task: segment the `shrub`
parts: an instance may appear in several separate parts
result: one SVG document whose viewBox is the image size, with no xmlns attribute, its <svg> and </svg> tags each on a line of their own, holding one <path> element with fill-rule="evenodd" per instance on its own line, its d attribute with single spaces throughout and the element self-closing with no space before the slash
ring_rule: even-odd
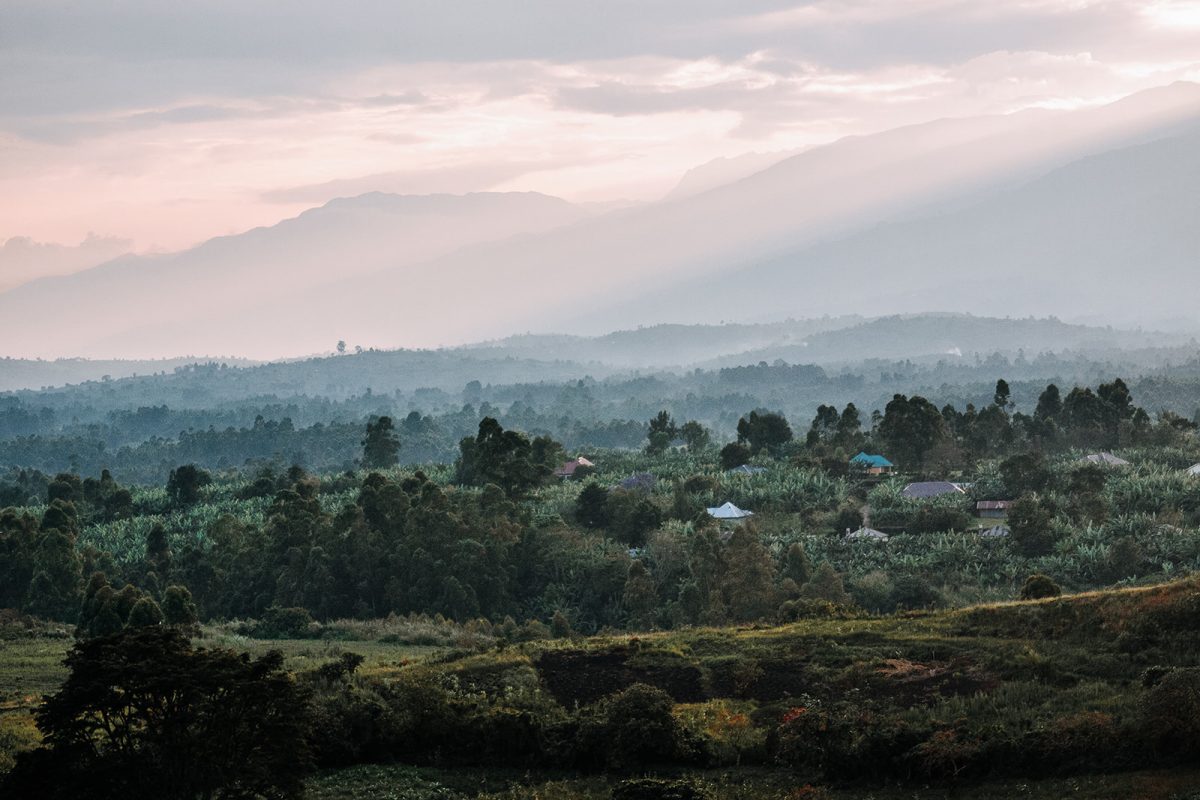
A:
<svg viewBox="0 0 1200 800">
<path fill-rule="evenodd" d="M 644 684 L 636 684 L 601 701 L 584 712 L 577 738 L 578 751 L 581 755 L 595 757 L 609 768 L 619 769 L 674 760 L 683 753 L 681 730 L 673 712 L 674 703 L 670 695 L 660 689 Z"/>
<path fill-rule="evenodd" d="M 1062 594 L 1060 586 L 1047 576 L 1040 573 L 1036 573 L 1029 576 L 1021 587 L 1020 596 L 1021 600 L 1031 600 L 1057 597 Z"/>
<path fill-rule="evenodd" d="M 258 638 L 271 639 L 298 638 L 309 638 L 316 635 L 317 625 L 306 609 L 297 607 L 287 608 L 272 606 L 264 611 L 262 619 L 250 628 L 250 634 Z"/>
</svg>

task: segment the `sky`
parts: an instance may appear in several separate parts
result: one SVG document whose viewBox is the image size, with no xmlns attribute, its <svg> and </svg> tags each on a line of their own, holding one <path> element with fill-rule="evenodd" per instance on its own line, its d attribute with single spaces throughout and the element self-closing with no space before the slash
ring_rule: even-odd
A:
<svg viewBox="0 0 1200 800">
<path fill-rule="evenodd" d="M 878 0 L 419 0 L 204 0 L 118 0 L 75 2 L 0 0 L 0 289 L 31 272 L 67 271 L 115 248 L 149 252 L 181 249 L 209 238 L 272 223 L 338 196 L 374 191 L 405 193 L 535 190 L 580 202 L 649 201 L 665 195 L 688 169 L 714 158 L 793 149 L 937 118 L 1095 105 L 1175 80 L 1200 80 L 1200 3 L 1195 0 Z"/>
</svg>

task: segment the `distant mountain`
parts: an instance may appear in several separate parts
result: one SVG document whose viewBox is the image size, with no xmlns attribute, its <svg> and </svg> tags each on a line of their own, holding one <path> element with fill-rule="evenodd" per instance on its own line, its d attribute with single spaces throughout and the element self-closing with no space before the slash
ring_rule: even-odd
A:
<svg viewBox="0 0 1200 800">
<path fill-rule="evenodd" d="M 644 324 L 761 320 L 849 314 L 868 316 L 936 308 L 1004 315 L 1087 314 L 1118 264 L 1162 281 L 1181 268 L 1195 239 L 1185 228 L 1200 193 L 1186 153 L 1179 153 L 1180 171 L 1147 155 L 1146 172 L 1123 168 L 1139 145 L 1186 137 L 1200 124 L 1200 85 L 1180 84 L 1132 96 L 1109 106 L 1070 113 L 1035 110 L 1004 116 L 946 120 L 845 140 L 793 156 L 740 180 L 686 197 L 583 218 L 584 211 L 543 196 L 482 195 L 463 198 L 406 198 L 402 210 L 332 204 L 272 228 L 213 242 L 175 257 L 113 265 L 0 294 L 0 346 L 15 354 L 169 355 L 181 352 L 234 352 L 257 358 L 324 351 L 339 339 L 366 346 L 434 347 L 502 337 L 517 331 L 556 331 L 585 336 Z M 448 207 L 446 213 L 425 215 L 413 211 L 429 201 Z M 1154 292 L 1141 291 L 1139 314 L 1147 311 Z M 1104 154 L 1107 176 L 1086 165 Z M 71 309 L 72 326 L 59 325 L 61 309 Z M 1164 306 L 1183 302 L 1177 293 Z"/>
<path fill-rule="evenodd" d="M 669 201 L 682 199 L 741 180 L 761 171 L 797 154 L 796 150 L 764 153 L 754 152 L 731 157 L 718 158 L 688 170 L 676 185 L 664 198 Z"/>
<path fill-rule="evenodd" d="M 866 364 L 909 360 L 928 363 L 968 364 L 998 354 L 1014 360 L 1022 352 L 1030 360 L 1042 354 L 1069 354 L 1099 360 L 1140 358 L 1147 368 L 1200 355 L 1200 345 L 1194 335 L 1075 325 L 1051 318 L 1000 318 L 951 313 L 930 313 L 866 319 L 855 316 L 787 321 L 767 324 L 660 325 L 590 336 L 529 334 L 448 349 L 376 351 L 257 364 L 227 359 L 212 359 L 229 368 L 214 369 L 203 360 L 183 358 L 158 361 L 90 361 L 79 359 L 44 361 L 0 359 L 0 392 L 135 376 L 145 401 L 188 407 L 197 374 L 207 375 L 205 403 L 261 396 L 306 396 L 346 397 L 370 390 L 381 395 L 427 388 L 458 394 L 470 380 L 493 385 L 599 379 L 636 372 L 658 374 L 782 361 L 862 370 Z"/>
<path fill-rule="evenodd" d="M 97 381 L 107 382 L 138 376 L 153 376 L 171 373 L 183 366 L 206 362 L 206 359 L 181 357 L 153 360 L 93 360 L 78 358 L 50 360 L 0 358 L 0 392 L 6 392 L 54 387 Z M 250 367 L 255 362 L 233 358 L 219 358 L 214 360 L 235 367 Z"/>
<path fill-rule="evenodd" d="M 1023 353 L 1029 358 L 1048 353 L 1106 357 L 1115 353 L 1158 348 L 1189 348 L 1200 351 L 1195 334 L 1130 330 L 1069 324 L 1054 318 L 996 318 L 957 313 L 927 313 L 884 317 L 815 333 L 798 342 L 779 342 L 768 347 L 715 358 L 699 364 L 704 367 L 731 366 L 780 360 L 790 363 L 835 364 L 858 364 L 873 360 L 901 360 L 963 362 L 998 354 L 1011 358 Z"/>
<path fill-rule="evenodd" d="M 246 340 L 204 335 L 204 318 L 226 314 L 253 321 L 260 307 L 269 306 L 273 297 L 330 283 L 341 284 L 385 267 L 400 268 L 438 258 L 463 247 L 546 231 L 584 219 L 591 214 L 560 199 L 535 193 L 495 193 L 413 196 L 374 193 L 333 201 L 275 225 L 215 239 L 181 253 L 149 257 L 127 256 L 74 275 L 38 280 L 0 295 L 0 355 L 73 355 L 156 357 L 186 352 L 205 353 L 245 352 Z M 332 334 L 294 349 L 276 349 L 273 353 L 297 354 L 332 348 L 342 334 Z M 195 326 L 196 335 L 186 342 L 163 340 L 156 331 L 182 323 Z M 60 325 L 57 318 L 63 308 L 71 309 L 74 325 Z M 312 309 L 305 309 L 291 323 L 301 326 Z M 290 334 L 279 330 L 277 342 Z"/>
<path fill-rule="evenodd" d="M 19 236 L 12 237 L 0 244 L 0 293 L 43 276 L 71 274 L 94 267 L 130 252 L 133 242 L 123 239 L 90 234 L 78 245 L 73 246 L 35 241 L 29 237 Z"/>
<path fill-rule="evenodd" d="M 701 316 L 722 311 L 721 297 L 756 286 L 755 306 L 765 314 L 917 312 L 928 308 L 973 308 L 985 314 L 1095 315 L 1130 326 L 1194 313 L 1195 298 L 1200 296 L 1200 132 L 1089 157 L 966 209 L 908 222 L 888 224 L 841 240 L 804 249 L 669 294 L 669 299 Z M 998 338 L 997 350 L 1010 343 Z M 885 335 L 876 344 L 888 348 Z"/>
</svg>

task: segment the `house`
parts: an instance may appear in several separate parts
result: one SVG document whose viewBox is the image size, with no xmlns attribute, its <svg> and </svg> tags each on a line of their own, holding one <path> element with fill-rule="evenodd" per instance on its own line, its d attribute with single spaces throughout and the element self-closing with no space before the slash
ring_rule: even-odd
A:
<svg viewBox="0 0 1200 800">
<path fill-rule="evenodd" d="M 1007 516 L 1008 510 L 1013 501 L 1009 500 L 985 500 L 976 503 L 976 515 L 985 518 L 1003 518 Z"/>
<path fill-rule="evenodd" d="M 1097 464 L 1104 466 L 1120 467 L 1129 466 L 1131 463 L 1116 456 L 1109 452 L 1100 452 L 1102 453 L 1090 454 L 1079 459 L 1079 462 Z"/>
<path fill-rule="evenodd" d="M 895 469 L 895 465 L 887 459 L 881 455 L 875 454 L 869 454 L 865 452 L 861 452 L 850 459 L 850 467 L 865 470 L 867 474 L 874 475 L 878 475 L 891 474 Z"/>
<path fill-rule="evenodd" d="M 990 528 L 980 530 L 978 535 L 982 538 L 994 539 L 1008 537 L 1011 532 L 1007 526 L 1003 525 L 997 525 Z"/>
<path fill-rule="evenodd" d="M 904 497 L 914 499 L 929 499 L 954 494 L 965 494 L 964 490 L 960 484 L 944 481 L 910 483 L 900 492 Z"/>
<path fill-rule="evenodd" d="M 1193 477 L 1200 477 L 1200 464 L 1197 464 L 1185 470 L 1187 475 Z"/>
<path fill-rule="evenodd" d="M 740 475 L 756 475 L 765 473 L 768 471 L 765 467 L 749 465 L 744 464 L 729 470 L 727 470 L 727 474 Z"/>
<path fill-rule="evenodd" d="M 557 477 L 567 479 L 573 478 L 577 470 L 582 467 L 593 468 L 595 465 L 587 459 L 581 456 L 571 461 L 566 462 L 552 473 Z"/>
<path fill-rule="evenodd" d="M 866 525 L 855 531 L 846 530 L 845 539 L 860 540 L 868 540 L 886 542 L 889 538 L 888 534 L 866 526 Z"/>
<path fill-rule="evenodd" d="M 731 502 L 727 502 L 722 505 L 717 507 L 711 507 L 706 509 L 707 513 L 712 517 L 719 520 L 727 521 L 731 521 L 741 520 L 753 516 L 753 512 L 745 510 L 739 508 Z"/>
</svg>

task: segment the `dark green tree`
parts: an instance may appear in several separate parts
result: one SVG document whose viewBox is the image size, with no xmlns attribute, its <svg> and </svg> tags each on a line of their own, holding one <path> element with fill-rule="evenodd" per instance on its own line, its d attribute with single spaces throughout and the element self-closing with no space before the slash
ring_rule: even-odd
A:
<svg viewBox="0 0 1200 800">
<path fill-rule="evenodd" d="M 394 430 L 394 425 L 390 416 L 381 416 L 374 420 L 368 421 L 366 429 L 366 435 L 362 441 L 363 465 L 370 469 L 385 469 L 396 465 L 399 460 L 400 441 Z"/>
<path fill-rule="evenodd" d="M 710 433 L 702 424 L 695 420 L 690 420 L 682 425 L 679 430 L 679 437 L 684 441 L 689 451 L 693 453 L 701 451 L 708 447 L 710 440 Z"/>
<path fill-rule="evenodd" d="M 609 497 L 609 490 L 594 483 L 589 483 L 580 492 L 576 500 L 575 517 L 578 522 L 585 527 L 594 529 L 606 527 L 609 523 L 608 501 Z"/>
<path fill-rule="evenodd" d="M 740 442 L 733 442 L 724 446 L 720 452 L 720 461 L 723 469 L 729 470 L 748 463 L 752 456 L 752 452 L 748 446 Z"/>
<path fill-rule="evenodd" d="M 171 470 L 166 487 L 167 494 L 173 504 L 177 506 L 188 506 L 193 505 L 200 500 L 201 489 L 211 483 L 211 477 L 208 472 L 191 463 Z"/>
<path fill-rule="evenodd" d="M 897 393 L 886 406 L 884 416 L 880 423 L 878 432 L 893 460 L 910 467 L 922 468 L 928 455 L 946 435 L 946 426 L 942 415 L 932 403 L 920 396 L 907 397 Z"/>
<path fill-rule="evenodd" d="M 779 450 L 793 438 L 792 430 L 783 415 L 778 413 L 751 411 L 749 415 L 740 419 L 737 425 L 738 442 L 748 445 L 751 451 L 756 453 L 763 450 L 773 454 L 778 454 Z"/>
<path fill-rule="evenodd" d="M 675 423 L 670 414 L 666 410 L 662 410 L 649 422 L 647 436 L 648 440 L 647 452 L 655 454 L 664 452 L 678 435 L 678 430 Z"/>
<path fill-rule="evenodd" d="M 35 716 L 45 741 L 39 749 L 21 754 L 0 795 L 15 798 L 122 800 L 160 798 L 301 798 L 309 761 L 306 741 L 311 727 L 306 696 L 284 668 L 282 656 L 276 651 L 254 660 L 225 649 L 195 650 L 178 629 L 142 627 L 77 643 L 65 659 L 69 674 L 59 691 L 47 698 Z"/>
</svg>

